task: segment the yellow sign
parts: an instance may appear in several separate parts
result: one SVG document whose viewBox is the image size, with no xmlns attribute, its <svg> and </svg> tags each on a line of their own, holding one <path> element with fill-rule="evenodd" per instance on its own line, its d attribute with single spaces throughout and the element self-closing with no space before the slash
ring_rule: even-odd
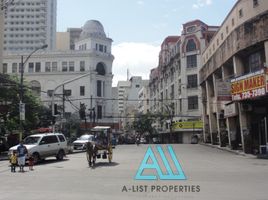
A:
<svg viewBox="0 0 268 200">
<path fill-rule="evenodd" d="M 231 91 L 232 99 L 233 101 L 240 100 L 248 99 L 256 97 L 265 95 L 266 94 L 265 87 L 265 81 L 264 70 L 261 70 L 256 72 L 242 76 L 239 77 L 231 80 Z"/>
<path fill-rule="evenodd" d="M 183 122 L 178 122 L 174 123 L 173 128 L 174 129 L 203 129 L 203 121 L 185 121 Z"/>
</svg>

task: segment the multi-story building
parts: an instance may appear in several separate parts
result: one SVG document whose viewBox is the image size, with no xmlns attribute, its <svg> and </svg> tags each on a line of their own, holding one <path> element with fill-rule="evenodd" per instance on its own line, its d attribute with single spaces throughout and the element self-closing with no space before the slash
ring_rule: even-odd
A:
<svg viewBox="0 0 268 200">
<path fill-rule="evenodd" d="M 139 101 L 138 110 L 139 113 L 145 114 L 149 112 L 150 97 L 149 96 L 149 82 L 147 85 L 143 86 L 140 90 L 138 94 Z"/>
<path fill-rule="evenodd" d="M 142 77 L 138 76 L 133 76 L 127 81 L 118 81 L 118 86 L 117 84 L 118 90 L 118 113 L 121 120 L 122 128 L 126 131 L 128 128 L 132 123 L 134 119 L 135 115 L 139 113 L 139 92 L 141 88 L 147 85 L 148 85 L 148 80 L 142 80 Z"/>
<path fill-rule="evenodd" d="M 205 123 L 204 128 L 204 141 L 223 146 L 227 145 L 233 149 L 242 149 L 247 153 L 262 153 L 267 152 L 268 141 L 267 124 L 268 103 L 267 98 L 268 86 L 267 82 L 268 42 L 268 1 L 264 0 L 238 0 L 223 22 L 220 28 L 202 55 L 203 65 L 200 71 L 200 82 L 202 89 L 203 97 L 203 119 Z"/>
<path fill-rule="evenodd" d="M 106 37 L 103 26 L 100 22 L 93 20 L 89 20 L 84 27 L 83 31 L 84 37 L 80 38 L 78 45 L 91 43 L 92 44 L 78 50 L 58 51 L 43 52 L 39 51 L 32 55 L 28 61 L 24 66 L 24 76 L 26 80 L 45 104 L 51 105 L 51 95 L 54 89 L 59 85 L 68 82 L 54 92 L 62 97 L 56 99 L 55 103 L 59 105 L 62 111 L 64 110 L 66 116 L 78 111 L 82 103 L 86 106 L 86 113 L 90 113 L 94 109 L 96 118 L 95 123 L 110 125 L 112 122 L 112 106 L 109 100 L 112 96 L 112 65 L 114 57 L 111 52 L 112 39 Z M 12 53 L 14 54 L 6 54 L 4 57 L 4 72 L 10 74 L 19 75 L 20 71 L 21 53 L 20 55 Z M 94 48 L 101 44 L 106 44 L 106 49 L 105 53 L 101 48 Z M 88 129 L 93 123 L 91 123 L 87 125 Z M 77 79 L 74 81 L 69 81 L 73 79 Z M 79 78 L 79 77 L 84 75 L 84 77 Z"/>
<path fill-rule="evenodd" d="M 55 49 L 56 37 L 56 18 L 57 0 L 24 0 L 22 1 L 15 1 L 14 5 L 9 6 L 5 14 L 4 25 L 4 51 L 9 52 L 19 52 L 32 51 L 37 48 L 45 44 L 49 45 L 48 46 L 47 50 L 51 50 Z"/>
<path fill-rule="evenodd" d="M 163 133 L 171 132 L 168 139 L 177 142 L 190 143 L 193 135 L 202 131 L 201 113 L 201 91 L 199 85 L 198 73 L 201 67 L 201 53 L 210 41 L 214 33 L 217 31 L 218 27 L 214 26 L 209 26 L 199 20 L 195 20 L 190 22 L 183 24 L 183 30 L 181 36 L 170 36 L 165 39 L 162 44 L 159 56 L 159 66 L 151 71 L 150 80 L 150 84 L 151 112 L 161 113 L 167 117 L 166 123 L 161 123 L 156 126 L 158 130 Z M 167 142 L 167 138 L 164 133 L 161 135 L 162 141 Z"/>
<path fill-rule="evenodd" d="M 67 31 L 70 35 L 70 43 L 69 41 L 70 45 L 70 49 L 73 50 L 75 49 L 75 43 L 80 37 L 81 31 L 82 33 L 82 28 L 68 28 Z"/>
<path fill-rule="evenodd" d="M 56 35 L 56 50 L 60 50 L 64 51 L 66 50 L 70 50 L 70 33 L 68 32 L 57 32 Z"/>
</svg>

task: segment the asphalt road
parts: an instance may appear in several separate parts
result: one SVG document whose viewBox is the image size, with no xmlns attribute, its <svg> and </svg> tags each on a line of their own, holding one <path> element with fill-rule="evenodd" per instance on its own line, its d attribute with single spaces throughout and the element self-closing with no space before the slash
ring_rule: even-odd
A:
<svg viewBox="0 0 268 200">
<path fill-rule="evenodd" d="M 149 145 L 141 145 L 138 147 L 134 145 L 129 145 L 117 146 L 114 150 L 113 162 L 110 165 L 107 160 L 99 160 L 94 168 L 89 168 L 86 159 L 84 152 L 69 155 L 64 161 L 58 162 L 53 158 L 47 160 L 43 163 L 33 167 L 36 169 L 32 171 L 27 170 L 25 173 L 11 173 L 8 165 L 8 161 L 0 161 L 0 175 L 1 179 L 0 194 L 0 200 L 12 200 L 16 199 L 25 200 L 97 200 L 149 199 L 174 200 L 189 200 L 193 199 L 200 200 L 268 200 L 268 194 L 267 190 L 268 182 L 268 160 L 260 160 L 255 158 L 238 155 L 212 148 L 200 145 L 191 145 L 175 144 L 173 148 L 184 172 L 188 180 L 156 180 L 152 181 L 148 180 L 135 180 L 134 178 Z M 156 173 L 156 170 L 145 170 L 144 174 Z M 154 145 L 152 147 L 158 160 L 160 159 Z M 163 170 L 163 163 L 159 161 L 159 164 Z M 170 160 L 166 151 L 167 159 Z"/>
</svg>

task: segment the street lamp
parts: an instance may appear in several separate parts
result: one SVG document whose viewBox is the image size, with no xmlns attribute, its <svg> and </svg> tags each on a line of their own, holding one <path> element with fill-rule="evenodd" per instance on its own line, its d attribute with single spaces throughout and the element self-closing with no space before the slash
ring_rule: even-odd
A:
<svg viewBox="0 0 268 200">
<path fill-rule="evenodd" d="M 20 66 L 21 64 L 20 75 L 20 107 L 19 105 L 20 113 L 20 124 L 21 122 L 21 121 L 25 120 L 25 104 L 21 102 L 23 102 L 23 80 L 24 70 L 24 66 L 31 56 L 37 51 L 41 49 L 44 49 L 48 47 L 48 45 L 46 44 L 37 48 L 29 54 L 25 60 L 24 62 L 23 55 L 21 57 L 21 61 Z"/>
</svg>

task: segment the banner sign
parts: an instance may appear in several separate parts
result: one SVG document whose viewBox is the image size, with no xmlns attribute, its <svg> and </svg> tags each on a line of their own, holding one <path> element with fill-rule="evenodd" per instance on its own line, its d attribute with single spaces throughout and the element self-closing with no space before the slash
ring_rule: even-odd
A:
<svg viewBox="0 0 268 200">
<path fill-rule="evenodd" d="M 186 121 L 182 122 L 177 122 L 173 124 L 173 129 L 203 129 L 203 121 Z"/>
<path fill-rule="evenodd" d="M 228 81 L 216 80 L 217 97 L 217 100 L 220 101 L 231 101 L 232 99 L 232 97 L 230 93 L 231 87 L 230 81 Z"/>
<path fill-rule="evenodd" d="M 231 80 L 231 88 L 232 100 L 235 101 L 239 100 L 250 99 L 256 97 L 265 95 L 266 93 L 265 89 L 266 83 L 265 77 L 264 70 L 262 70 L 236 78 Z"/>
</svg>

